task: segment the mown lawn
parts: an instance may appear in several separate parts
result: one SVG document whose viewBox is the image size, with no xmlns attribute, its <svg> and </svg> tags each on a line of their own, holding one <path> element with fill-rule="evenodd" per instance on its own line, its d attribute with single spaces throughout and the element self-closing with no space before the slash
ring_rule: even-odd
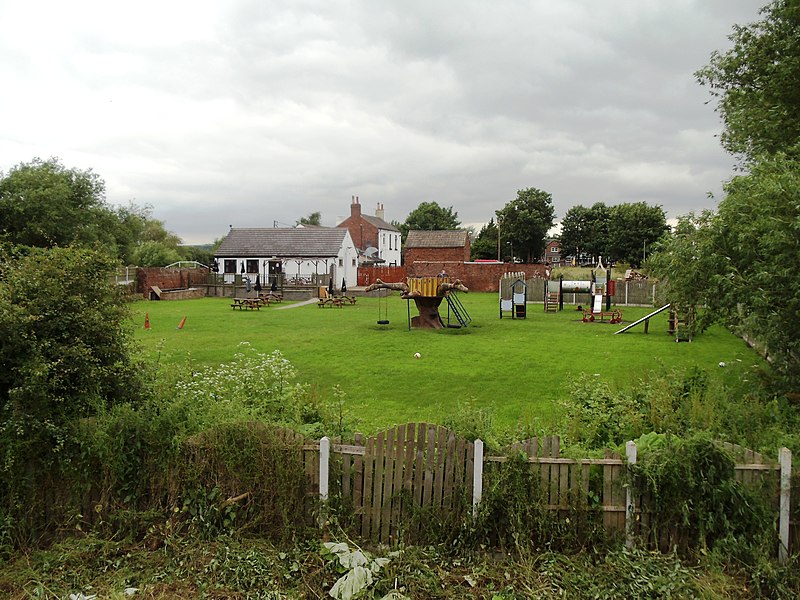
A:
<svg viewBox="0 0 800 600">
<path fill-rule="evenodd" d="M 407 303 L 395 293 L 388 298 L 389 325 L 379 326 L 378 298 L 363 297 L 353 306 L 321 309 L 314 305 L 283 309 L 288 303 L 273 305 L 258 311 L 232 311 L 229 299 L 213 298 L 186 301 L 134 302 L 132 310 L 136 338 L 140 340 L 146 355 L 164 365 L 213 365 L 232 360 L 244 341 L 259 352 L 281 351 L 299 371 L 299 378 L 323 396 L 329 396 L 335 384 L 343 390 L 362 431 L 368 433 L 396 423 L 428 420 L 437 422 L 458 411 L 460 403 L 471 400 L 477 407 L 492 408 L 498 427 L 532 426 L 545 428 L 560 417 L 559 400 L 568 396 L 570 384 L 584 373 L 620 386 L 635 386 L 648 372 L 699 367 L 717 375 L 736 376 L 743 370 L 718 367 L 720 362 L 745 368 L 762 362 L 743 341 L 717 326 L 697 336 L 692 343 L 676 343 L 667 333 L 666 311 L 652 319 L 648 336 L 641 325 L 622 335 L 613 335 L 622 325 L 583 323 L 572 305 L 559 313 L 544 313 L 541 304 L 528 305 L 528 319 L 499 318 L 498 294 L 469 293 L 459 296 L 474 320 L 467 329 L 407 330 Z M 636 320 L 653 309 L 633 307 L 622 309 L 625 323 Z M 144 330 L 145 313 L 149 314 L 151 330 Z M 176 327 L 184 315 L 187 323 L 182 331 Z"/>
</svg>

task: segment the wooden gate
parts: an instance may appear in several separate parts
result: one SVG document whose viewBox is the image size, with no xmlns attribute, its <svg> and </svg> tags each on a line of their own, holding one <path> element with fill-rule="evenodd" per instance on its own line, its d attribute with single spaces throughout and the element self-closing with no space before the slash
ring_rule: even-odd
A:
<svg viewBox="0 0 800 600">
<path fill-rule="evenodd" d="M 459 496 L 464 489 L 471 490 L 473 467 L 473 444 L 444 427 L 423 423 L 411 423 L 386 430 L 366 440 L 362 457 L 354 450 L 355 460 L 345 459 L 342 472 L 342 493 L 351 496 L 356 516 L 356 527 L 362 538 L 387 543 L 401 536 L 412 540 L 418 531 L 419 521 L 411 518 L 414 508 L 423 507 L 438 514 L 450 514 L 464 510 Z"/>
</svg>

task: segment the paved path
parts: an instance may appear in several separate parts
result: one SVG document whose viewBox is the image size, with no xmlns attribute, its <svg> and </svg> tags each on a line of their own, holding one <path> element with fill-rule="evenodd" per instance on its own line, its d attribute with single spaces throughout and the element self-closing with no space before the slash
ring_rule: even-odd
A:
<svg viewBox="0 0 800 600">
<path fill-rule="evenodd" d="M 307 305 L 317 303 L 319 300 L 316 298 L 312 298 L 307 300 L 284 305 L 276 308 L 279 309 L 288 309 Z"/>
</svg>

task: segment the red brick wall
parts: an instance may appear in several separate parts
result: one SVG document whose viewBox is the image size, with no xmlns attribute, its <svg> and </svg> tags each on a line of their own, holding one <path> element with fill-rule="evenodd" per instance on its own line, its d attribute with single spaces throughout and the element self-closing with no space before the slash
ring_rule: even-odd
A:
<svg viewBox="0 0 800 600">
<path fill-rule="evenodd" d="M 163 290 L 174 289 L 178 289 L 190 287 L 193 283 L 203 283 L 207 280 L 208 270 L 203 268 L 195 269 L 169 269 L 155 267 L 151 268 L 137 268 L 137 281 L 136 292 L 145 298 L 149 298 L 149 291 L 152 286 L 156 286 Z"/>
<path fill-rule="evenodd" d="M 506 272 L 524 272 L 527 278 L 549 278 L 549 271 L 546 265 L 540 264 L 482 263 L 472 263 L 460 261 L 455 261 L 433 260 L 435 261 L 419 261 L 407 265 L 408 277 L 423 277 L 436 276 L 444 269 L 451 279 L 461 279 L 465 286 L 473 291 L 488 292 L 497 292 L 499 288 L 499 281 Z"/>
</svg>

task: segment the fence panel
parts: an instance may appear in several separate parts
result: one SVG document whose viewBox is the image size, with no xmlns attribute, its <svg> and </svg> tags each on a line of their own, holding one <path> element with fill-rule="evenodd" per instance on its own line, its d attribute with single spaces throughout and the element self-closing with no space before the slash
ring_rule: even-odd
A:
<svg viewBox="0 0 800 600">
<path fill-rule="evenodd" d="M 459 500 L 459 492 L 473 490 L 474 445 L 443 427 L 425 423 L 410 423 L 378 433 L 364 442 L 359 434 L 353 446 L 333 445 L 333 451 L 353 456 L 342 461 L 341 483 L 342 495 L 352 498 L 357 530 L 362 538 L 389 544 L 402 535 L 411 542 L 422 533 L 420 519 L 412 519 L 412 506 L 444 517 L 464 512 L 465 506 Z M 616 452 L 606 451 L 602 459 L 569 459 L 560 457 L 560 439 L 557 435 L 529 439 L 510 445 L 498 456 L 485 456 L 483 477 L 491 477 L 513 453 L 522 452 L 530 464 L 532 474 L 540 480 L 543 508 L 569 518 L 577 512 L 589 518 L 576 518 L 577 533 L 590 522 L 595 510 L 608 535 L 623 535 L 626 531 L 626 490 L 627 460 Z M 726 448 L 735 456 L 735 479 L 749 486 L 762 487 L 774 495 L 776 510 L 778 505 L 779 465 L 748 449 L 726 444 Z M 651 499 L 644 493 L 630 499 L 635 508 L 631 516 L 631 532 L 652 547 L 657 547 L 679 535 L 677 531 L 652 531 Z M 794 518 L 791 522 L 790 548 L 796 548 L 798 529 Z M 308 477 L 312 486 L 318 487 L 318 477 Z M 791 490 L 797 492 L 799 480 L 795 476 Z"/>
<path fill-rule="evenodd" d="M 396 266 L 392 267 L 384 266 L 379 267 L 358 267 L 357 282 L 357 286 L 367 286 L 374 283 L 378 278 L 385 282 L 396 282 L 401 281 L 407 276 L 406 267 L 402 266 Z"/>
</svg>

